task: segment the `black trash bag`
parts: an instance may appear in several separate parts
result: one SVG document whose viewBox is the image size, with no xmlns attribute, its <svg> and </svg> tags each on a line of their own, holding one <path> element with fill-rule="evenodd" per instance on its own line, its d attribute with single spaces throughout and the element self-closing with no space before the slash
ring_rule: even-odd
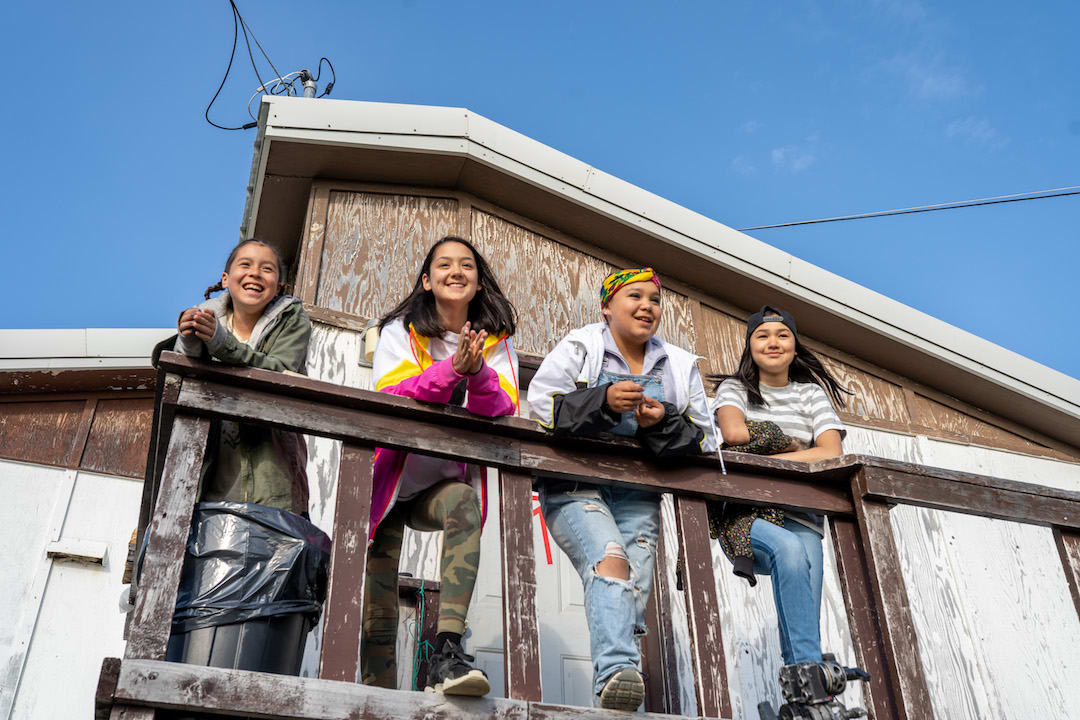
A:
<svg viewBox="0 0 1080 720">
<path fill-rule="evenodd" d="M 183 633 L 198 629 L 293 613 L 307 614 L 312 626 L 316 623 L 326 594 L 331 545 L 330 538 L 308 520 L 287 511 L 258 504 L 237 502 L 202 502 L 195 506 L 172 626 L 173 633 Z"/>
</svg>

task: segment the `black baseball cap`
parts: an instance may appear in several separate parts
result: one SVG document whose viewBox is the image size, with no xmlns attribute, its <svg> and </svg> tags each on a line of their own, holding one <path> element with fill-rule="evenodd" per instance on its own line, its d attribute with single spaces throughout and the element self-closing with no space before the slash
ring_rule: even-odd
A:
<svg viewBox="0 0 1080 720">
<path fill-rule="evenodd" d="M 797 336 L 797 330 L 795 320 L 791 314 L 781 309 L 766 305 L 748 318 L 747 322 L 746 341 L 748 342 L 752 334 L 757 327 L 766 322 L 781 322 L 789 328 L 793 334 Z"/>
</svg>

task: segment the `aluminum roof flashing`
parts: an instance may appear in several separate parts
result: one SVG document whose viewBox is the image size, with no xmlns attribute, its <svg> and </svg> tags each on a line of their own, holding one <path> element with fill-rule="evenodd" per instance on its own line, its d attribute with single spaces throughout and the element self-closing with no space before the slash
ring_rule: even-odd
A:
<svg viewBox="0 0 1080 720">
<path fill-rule="evenodd" d="M 628 258 L 651 262 L 659 270 L 750 312 L 768 301 L 791 308 L 806 335 L 1075 446 L 1080 446 L 1080 390 L 1079 381 L 813 265 L 751 237 L 608 174 L 466 109 L 305 98 L 264 97 L 241 236 L 257 235 L 280 245 L 289 254 L 295 252 L 312 178 L 320 178 L 460 189 Z"/>
</svg>

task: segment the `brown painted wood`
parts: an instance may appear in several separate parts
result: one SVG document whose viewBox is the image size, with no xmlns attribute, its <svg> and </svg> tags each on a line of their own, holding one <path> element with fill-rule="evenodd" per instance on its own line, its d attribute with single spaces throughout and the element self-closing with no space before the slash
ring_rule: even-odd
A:
<svg viewBox="0 0 1080 720">
<path fill-rule="evenodd" d="M 857 664 L 871 675 L 871 681 L 866 687 L 869 706 L 876 720 L 897 720 L 900 716 L 890 680 L 889 661 L 882 638 L 877 606 L 872 589 L 870 576 L 857 525 L 851 518 L 830 518 L 829 522 L 833 541 L 833 547 Z"/>
<path fill-rule="evenodd" d="M 79 427 L 77 431 L 69 453 L 63 462 L 65 466 L 73 468 L 79 467 L 81 461 L 86 449 L 87 441 L 95 418 L 98 402 L 97 398 L 88 398 L 85 402 Z"/>
<path fill-rule="evenodd" d="M 232 716 L 253 716 L 269 720 L 325 720 L 329 718 L 348 720 L 423 720 L 427 718 L 442 720 L 475 720 L 480 717 L 495 720 L 529 720 L 528 706 L 525 702 L 498 698 L 452 698 L 439 694 L 393 690 L 344 682 L 163 662 L 125 660 L 121 667 L 116 693 L 117 702 L 178 711 L 220 713 Z"/>
<path fill-rule="evenodd" d="M 888 658 L 889 680 L 892 686 L 891 693 L 902 720 L 914 720 L 933 716 L 933 710 L 923 671 L 918 648 L 919 644 L 912 619 L 905 584 L 889 515 L 889 506 L 882 502 L 860 499 L 866 492 L 865 468 L 857 473 L 853 482 L 853 493 L 856 497 L 856 514 L 870 585 L 878 612 L 878 620 L 881 640 Z"/>
<path fill-rule="evenodd" d="M 345 443 L 339 466 L 330 573 L 330 584 L 325 607 L 322 656 L 320 660 L 319 677 L 323 679 L 356 682 L 360 645 L 373 467 L 373 449 Z"/>
<path fill-rule="evenodd" d="M 0 370 L 0 397 L 34 394 L 53 395 L 68 393 L 89 393 L 127 391 L 154 391 L 155 372 L 150 368 L 110 369 L 94 369 L 35 370 Z"/>
<path fill-rule="evenodd" d="M 886 467 L 867 466 L 864 470 L 864 490 L 867 498 L 1020 522 L 1052 526 L 1057 525 L 1076 529 L 1080 527 L 1080 493 L 1058 490 L 993 478 L 956 473 L 949 473 L 950 482 L 942 482 L 941 473 L 910 466 L 915 472 L 896 470 Z"/>
<path fill-rule="evenodd" d="M 647 711 L 682 715 L 674 629 L 671 611 L 671 590 L 667 575 L 670 561 L 667 545 L 661 523 L 654 566 L 653 590 L 647 610 L 647 623 L 648 633 L 642 640 L 642 654 L 647 677 L 645 707 Z"/>
<path fill-rule="evenodd" d="M 699 498 L 675 497 L 675 513 L 679 543 L 684 560 L 683 579 L 691 648 L 692 670 L 699 714 L 709 716 L 731 716 L 731 703 L 727 682 L 726 663 L 713 568 L 706 503 Z"/>
<path fill-rule="evenodd" d="M 1067 529 L 1055 527 L 1053 533 L 1061 560 L 1063 569 L 1077 613 L 1080 615 L 1080 532 L 1073 529 Z"/>
<path fill-rule="evenodd" d="M 144 474 L 153 420 L 154 407 L 152 398 L 136 399 L 98 399 L 93 421 L 80 463 L 81 468 L 101 473 L 131 477 L 138 477 Z"/>
<path fill-rule="evenodd" d="M 504 660 L 506 696 L 516 700 L 537 701 L 542 700 L 540 665 L 539 630 L 536 606 L 536 578 L 532 520 L 532 499 L 531 476 L 525 473 L 501 471 L 499 475 L 502 583 L 504 643 Z"/>
<path fill-rule="evenodd" d="M 121 660 L 117 658 L 107 657 L 103 659 L 95 694 L 95 720 L 108 720 L 111 713 L 121 665 Z"/>
<path fill-rule="evenodd" d="M 80 443 L 81 431 L 87 427 L 85 420 L 86 399 L 51 402 L 18 402 L 0 403 L 0 457 L 27 462 L 70 467 L 77 460 L 82 448 Z"/>
<path fill-rule="evenodd" d="M 311 321 L 320 323 L 356 332 L 362 332 L 368 322 L 368 318 L 328 309 L 305 303 L 304 308 Z"/>
<path fill-rule="evenodd" d="M 174 421 L 163 473 L 161 493 L 152 513 L 147 551 L 143 564 L 139 587 L 132 616 L 131 629 L 124 658 L 163 659 L 170 633 L 179 582 L 209 429 L 209 420 L 181 415 Z"/>
</svg>

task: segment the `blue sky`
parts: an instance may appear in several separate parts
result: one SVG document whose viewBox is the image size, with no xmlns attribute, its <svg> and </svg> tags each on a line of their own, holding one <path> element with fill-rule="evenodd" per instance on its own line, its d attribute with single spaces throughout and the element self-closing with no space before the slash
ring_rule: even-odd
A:
<svg viewBox="0 0 1080 720">
<path fill-rule="evenodd" d="M 1071 3 L 954 2 L 937 6 L 906 0 L 761 3 L 735 2 L 667 3 L 279 2 L 240 0 L 240 10 L 282 73 L 315 65 L 322 54 L 331 58 L 338 73 L 333 98 L 463 106 L 711 218 L 740 227 L 1080 185 L 1079 4 Z M 157 3 L 9 2 L 0 11 L 5 35 L 0 54 L 8 71 L 1 125 L 6 139 L 0 234 L 7 273 L 0 328 L 166 327 L 216 279 L 238 232 L 255 133 L 216 131 L 201 116 L 224 71 L 233 34 L 227 0 Z M 759 239 L 1070 375 L 1080 377 L 1076 274 L 1080 266 L 1080 196 L 995 206 L 750 233 Z M 241 42 L 232 76 L 211 114 L 222 125 L 247 121 L 244 103 L 257 86 Z"/>
</svg>

